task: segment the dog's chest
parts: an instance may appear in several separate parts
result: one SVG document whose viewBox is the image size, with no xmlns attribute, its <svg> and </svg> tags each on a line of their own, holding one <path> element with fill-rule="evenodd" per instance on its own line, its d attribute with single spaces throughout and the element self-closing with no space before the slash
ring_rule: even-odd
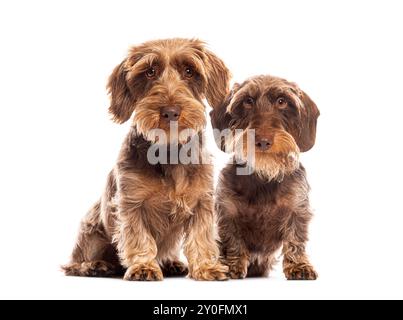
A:
<svg viewBox="0 0 403 320">
<path fill-rule="evenodd" d="M 285 208 L 280 208 L 273 203 L 271 204 L 265 204 L 264 206 L 258 205 L 250 205 L 238 211 L 237 221 L 238 227 L 247 246 L 250 252 L 271 252 L 277 250 L 281 244 L 282 238 L 282 230 L 288 214 L 290 212 Z"/>
<path fill-rule="evenodd" d="M 145 200 L 153 205 L 157 212 L 170 215 L 174 219 L 180 219 L 191 216 L 193 211 L 199 200 L 208 191 L 208 181 L 202 176 L 198 170 L 190 170 L 184 166 L 178 166 L 172 168 L 163 175 L 158 178 L 155 184 L 159 186 L 159 192 L 150 195 L 150 199 Z"/>
<path fill-rule="evenodd" d="M 235 189 L 237 196 L 237 213 L 236 218 L 238 227 L 247 246 L 250 251 L 258 253 L 266 252 L 266 253 L 275 251 L 281 246 L 283 237 L 283 232 L 291 215 L 297 210 L 298 204 L 298 196 L 288 182 L 287 184 L 264 184 L 254 186 L 250 185 L 249 188 Z"/>
</svg>

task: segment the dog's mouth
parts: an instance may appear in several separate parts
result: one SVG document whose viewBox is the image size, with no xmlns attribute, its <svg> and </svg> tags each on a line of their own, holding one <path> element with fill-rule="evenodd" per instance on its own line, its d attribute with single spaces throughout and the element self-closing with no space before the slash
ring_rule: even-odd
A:
<svg viewBox="0 0 403 320">
<path fill-rule="evenodd" d="M 272 137 L 272 139 L 243 139 L 241 149 L 237 152 L 235 146 L 235 158 L 247 163 L 249 167 L 261 177 L 267 180 L 275 180 L 280 181 L 287 175 L 293 172 L 299 168 L 299 149 L 291 135 L 284 131 L 277 131 Z M 245 138 L 245 132 L 242 137 Z"/>
<path fill-rule="evenodd" d="M 153 143 L 164 144 L 179 144 L 183 145 L 191 141 L 194 137 L 198 136 L 203 129 L 202 127 L 189 127 L 182 124 L 180 120 L 178 121 L 171 121 L 167 123 L 163 121 L 157 122 L 152 126 L 146 127 L 142 126 L 140 122 L 135 123 L 136 128 L 139 133 L 143 135 L 145 139 Z"/>
<path fill-rule="evenodd" d="M 146 139 L 152 142 L 159 142 L 163 141 L 170 143 L 176 139 L 182 142 L 188 141 L 192 137 L 203 131 L 206 125 L 206 119 L 204 109 L 204 105 L 197 101 L 192 100 L 185 103 L 178 103 L 178 108 L 160 108 L 161 103 L 155 104 L 150 104 L 143 102 L 137 106 L 133 120 L 138 132 L 142 134 Z"/>
<path fill-rule="evenodd" d="M 253 164 L 254 172 L 262 178 L 268 180 L 275 180 L 281 182 L 284 178 L 286 176 L 296 171 L 299 167 L 299 158 L 298 153 L 291 152 L 288 154 L 260 153 L 256 155 L 255 160 Z"/>
<path fill-rule="evenodd" d="M 256 167 L 263 164 L 264 166 L 264 163 L 269 162 L 273 165 L 274 162 L 283 167 L 289 169 L 286 171 L 293 171 L 298 167 L 299 163 L 299 153 L 294 152 L 284 153 L 263 152 L 259 152 L 255 154 L 255 159 Z"/>
<path fill-rule="evenodd" d="M 195 128 L 187 126 L 182 123 L 182 121 L 178 120 L 170 121 L 160 120 L 158 124 L 155 129 L 159 129 L 163 130 L 168 134 L 176 131 L 179 133 L 186 130 L 191 130 L 199 132 L 200 131 L 195 129 Z"/>
</svg>

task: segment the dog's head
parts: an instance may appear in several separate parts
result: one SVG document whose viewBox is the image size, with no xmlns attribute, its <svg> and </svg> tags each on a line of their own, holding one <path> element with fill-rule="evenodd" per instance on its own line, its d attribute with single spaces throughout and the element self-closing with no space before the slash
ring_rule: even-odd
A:
<svg viewBox="0 0 403 320">
<path fill-rule="evenodd" d="M 293 171 L 299 166 L 298 156 L 300 152 L 305 152 L 312 148 L 315 142 L 316 132 L 316 125 L 319 114 L 318 108 L 305 92 L 299 89 L 297 85 L 282 79 L 270 76 L 258 76 L 248 80 L 241 84 L 236 84 L 224 103 L 210 113 L 213 127 L 222 130 L 228 128 L 232 130 L 239 129 L 246 133 L 248 128 L 255 130 L 255 171 L 266 178 L 275 179 Z M 246 157 L 246 139 L 243 139 L 242 157 Z M 225 147 L 222 142 L 221 148 Z"/>
<path fill-rule="evenodd" d="M 109 79 L 108 86 L 111 103 L 109 109 L 115 122 L 122 123 L 128 120 L 135 111 L 133 120 L 138 132 L 147 137 L 151 129 L 163 129 L 168 133 L 171 121 L 177 124 L 179 130 L 190 129 L 199 132 L 206 126 L 205 109 L 202 101 L 205 97 L 212 107 L 218 107 L 229 92 L 229 86 L 230 74 L 223 61 L 207 49 L 202 41 L 191 39 L 167 39 L 147 42 L 131 49 L 126 59 L 115 68 Z"/>
</svg>

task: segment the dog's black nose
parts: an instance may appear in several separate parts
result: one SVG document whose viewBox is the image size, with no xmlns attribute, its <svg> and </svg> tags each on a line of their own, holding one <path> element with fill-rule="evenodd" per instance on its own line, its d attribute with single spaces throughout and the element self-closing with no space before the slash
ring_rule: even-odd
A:
<svg viewBox="0 0 403 320">
<path fill-rule="evenodd" d="M 166 107 L 163 107 L 161 110 L 161 118 L 167 121 L 177 121 L 179 118 L 181 113 L 181 109 L 179 107 L 175 106 L 170 106 Z"/>
<path fill-rule="evenodd" d="M 267 150 L 272 146 L 273 142 L 269 139 L 264 138 L 262 139 L 258 139 L 255 144 L 258 149 L 262 151 L 266 151 Z"/>
</svg>

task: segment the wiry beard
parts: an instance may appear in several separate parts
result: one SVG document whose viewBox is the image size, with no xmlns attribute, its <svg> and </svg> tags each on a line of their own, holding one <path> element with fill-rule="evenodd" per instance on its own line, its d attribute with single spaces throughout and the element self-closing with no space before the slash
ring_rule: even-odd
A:
<svg viewBox="0 0 403 320">
<path fill-rule="evenodd" d="M 274 154 L 262 155 L 258 155 L 256 158 L 254 168 L 255 168 L 255 172 L 261 179 L 270 181 L 274 180 L 280 182 L 285 178 L 283 177 L 293 172 L 298 169 L 299 165 L 299 157 L 298 153 L 291 152 L 287 155 L 278 155 Z"/>
<path fill-rule="evenodd" d="M 269 181 L 277 181 L 281 182 L 285 176 L 290 174 L 299 168 L 299 149 L 293 137 L 284 130 L 277 130 L 274 135 L 273 143 L 270 149 L 265 152 L 254 149 L 248 153 L 247 144 L 247 139 L 243 139 L 242 152 L 241 157 L 236 156 L 237 159 L 240 159 L 246 163 L 246 165 L 250 167 L 251 171 L 258 175 L 261 179 Z"/>
<path fill-rule="evenodd" d="M 154 144 L 167 145 L 183 145 L 188 143 L 192 141 L 197 138 L 202 130 L 198 131 L 191 129 L 182 129 L 178 128 L 177 122 L 171 122 L 171 123 L 168 129 L 162 129 L 158 128 L 145 131 L 139 129 L 138 126 L 134 126 L 136 132 L 144 137 L 144 139 Z"/>
</svg>

